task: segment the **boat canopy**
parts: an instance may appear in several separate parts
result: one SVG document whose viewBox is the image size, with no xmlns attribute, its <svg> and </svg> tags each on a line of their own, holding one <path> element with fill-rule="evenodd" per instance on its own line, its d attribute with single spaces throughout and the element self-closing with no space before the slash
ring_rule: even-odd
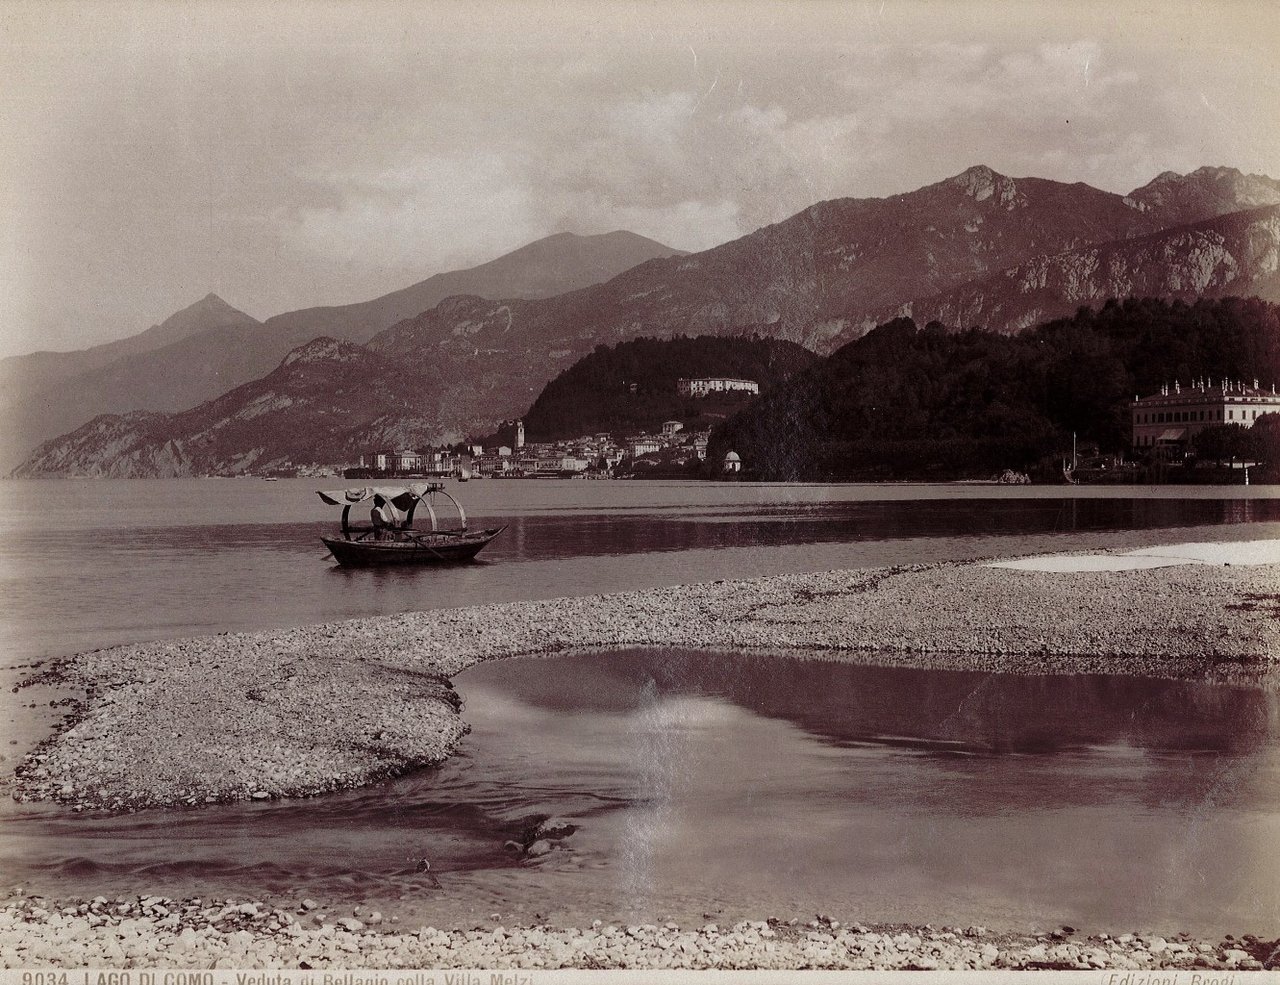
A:
<svg viewBox="0 0 1280 985">
<path fill-rule="evenodd" d="M 384 519 L 397 529 L 406 530 L 412 527 L 415 510 L 420 503 L 428 513 L 432 532 L 440 530 L 439 520 L 431 499 L 437 492 L 450 501 L 457 512 L 460 530 L 467 530 L 467 515 L 461 504 L 446 491 L 443 482 L 426 482 L 397 486 L 378 486 L 360 487 L 343 490 L 318 490 L 318 495 L 328 504 L 343 507 L 342 518 L 342 527 L 344 534 L 349 535 L 353 529 L 349 524 L 350 509 L 354 506 L 379 496 L 391 505 L 393 512 L 390 516 L 383 514 Z"/>
<path fill-rule="evenodd" d="M 444 484 L 436 482 L 415 483 L 404 486 L 373 486 L 353 488 L 342 490 L 318 490 L 318 494 L 323 501 L 331 505 L 348 507 L 379 496 L 392 503 L 398 510 L 405 512 L 425 496 L 444 490 Z"/>
</svg>

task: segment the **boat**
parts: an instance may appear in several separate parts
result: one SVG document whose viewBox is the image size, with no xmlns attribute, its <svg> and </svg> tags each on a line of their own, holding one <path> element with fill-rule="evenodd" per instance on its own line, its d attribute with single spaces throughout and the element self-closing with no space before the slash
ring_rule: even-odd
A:
<svg viewBox="0 0 1280 985">
<path fill-rule="evenodd" d="M 473 560 L 477 554 L 504 530 L 506 526 L 476 530 L 469 530 L 464 509 L 446 490 L 442 481 L 394 486 L 371 486 L 332 491 L 317 490 L 318 494 L 326 504 L 343 507 L 341 537 L 321 537 L 323 542 L 340 566 L 353 567 L 461 563 Z M 449 501 L 457 513 L 458 526 L 446 528 L 441 526 L 435 503 L 437 494 Z M 369 525 L 354 525 L 349 521 L 352 507 L 366 502 L 372 505 Z M 420 507 L 425 509 L 430 519 L 430 530 L 414 529 L 414 516 Z"/>
</svg>

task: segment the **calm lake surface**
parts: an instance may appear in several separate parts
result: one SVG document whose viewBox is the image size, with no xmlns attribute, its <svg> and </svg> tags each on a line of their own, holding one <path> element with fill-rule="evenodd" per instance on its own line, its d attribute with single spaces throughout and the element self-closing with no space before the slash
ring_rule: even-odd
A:
<svg viewBox="0 0 1280 985">
<path fill-rule="evenodd" d="M 405 921 L 546 920 L 563 923 L 632 919 L 841 915 L 844 919 L 1195 932 L 1269 932 L 1280 918 L 1280 713 L 1274 691 L 1106 676 L 1040 677 L 877 669 L 775 656 L 647 651 L 564 655 L 480 665 L 456 678 L 473 732 L 448 764 L 375 787 L 320 799 L 122 816 L 64 816 L 41 805 L 8 806 L 0 823 L 0 874 L 47 893 L 314 897 L 334 906 L 369 900 Z M 1169 490 L 493 481 L 458 486 L 475 524 L 509 523 L 478 564 L 441 570 L 345 572 L 332 566 L 317 538 L 337 520 L 313 492 L 342 482 L 185 481 L 0 483 L 0 572 L 6 593 L 5 664 L 119 642 L 468 604 L 611 591 L 718 578 L 1097 547 L 1280 536 L 1275 488 Z M 515 859 L 501 847 L 536 815 L 565 816 L 581 827 L 559 850 L 537 861 Z M 427 857 L 440 886 L 414 870 Z"/>
<path fill-rule="evenodd" d="M 341 480 L 0 481 L 0 580 L 5 598 L 0 645 L 15 659 L 56 655 L 124 642 L 285 626 L 415 610 L 627 590 L 716 579 L 1109 546 L 1119 532 L 1138 531 L 1132 546 L 1196 539 L 1262 537 L 1280 521 L 1280 487 L 1197 488 L 1007 487 L 972 485 L 816 485 L 609 481 L 487 480 L 449 486 L 462 499 L 474 526 L 510 525 L 472 565 L 441 569 L 345 570 L 335 566 L 318 538 L 337 528 L 341 510 L 323 505 L 314 490 L 343 486 Z"/>
<path fill-rule="evenodd" d="M 511 921 L 682 920 L 812 916 L 816 909 L 853 920 L 949 923 L 1202 933 L 1269 933 L 1280 918 L 1280 711 L 1274 691 L 1107 676 L 1037 677 L 875 668 L 771 656 L 647 650 L 519 659 L 474 667 L 456 678 L 473 732 L 445 765 L 372 788 L 313 800 L 110 816 L 59 817 L 40 807 L 9 818 L 1 850 L 9 877 L 46 892 L 314 897 L 333 910 L 371 904 L 413 926 L 417 920 L 482 921 L 495 910 Z M 557 815 L 580 827 L 560 849 L 538 860 L 518 860 L 502 848 L 540 815 Z M 414 870 L 427 857 L 441 885 Z"/>
</svg>

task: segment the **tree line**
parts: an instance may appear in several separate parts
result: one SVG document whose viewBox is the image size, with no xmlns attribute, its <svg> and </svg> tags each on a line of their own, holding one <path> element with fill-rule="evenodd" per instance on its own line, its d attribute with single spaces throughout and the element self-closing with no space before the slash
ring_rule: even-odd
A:
<svg viewBox="0 0 1280 985">
<path fill-rule="evenodd" d="M 1130 400 L 1157 392 L 1161 384 L 1204 377 L 1280 381 L 1280 306 L 1252 299 L 1228 298 L 1190 303 L 1152 299 L 1114 300 L 1010 337 L 975 328 L 957 331 L 933 321 L 922 328 L 906 317 L 883 324 L 753 402 L 713 432 L 708 458 L 718 462 L 730 448 L 740 453 L 748 473 L 762 479 L 928 479 L 984 477 L 1004 469 L 1035 470 L 1057 460 L 1072 447 L 1072 436 L 1112 454 L 1130 451 Z"/>
<path fill-rule="evenodd" d="M 739 411 L 749 400 L 740 391 L 694 399 L 677 394 L 678 378 L 727 377 L 757 381 L 762 393 L 819 359 L 814 353 L 792 342 L 750 334 L 749 335 L 658 338 L 643 337 L 613 345 L 600 345 L 547 384 L 523 418 L 527 441 L 553 441 L 606 431 L 619 436 L 655 430 L 666 420 L 679 420 L 687 430 L 709 427 Z M 509 424 L 478 440 L 486 446 L 511 442 L 515 426 Z"/>
</svg>

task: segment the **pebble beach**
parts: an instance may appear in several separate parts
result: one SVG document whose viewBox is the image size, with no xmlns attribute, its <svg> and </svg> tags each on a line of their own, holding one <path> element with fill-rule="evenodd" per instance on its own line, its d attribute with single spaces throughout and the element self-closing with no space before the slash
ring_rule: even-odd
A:
<svg viewBox="0 0 1280 985">
<path fill-rule="evenodd" d="M 246 901 L 142 897 L 126 901 L 99 897 L 71 903 L 24 899 L 0 906 L 0 945 L 8 967 L 164 967 L 229 969 L 357 967 L 361 968 L 608 969 L 1084 970 L 1209 969 L 1248 971 L 1272 967 L 1277 943 L 1252 937 L 1200 940 L 1184 934 L 1168 938 L 1151 934 L 1083 935 L 1068 927 L 1022 934 L 997 933 L 981 928 L 847 925 L 823 913 L 808 921 L 768 919 L 683 928 L 675 923 L 628 925 L 595 921 L 589 927 L 505 926 L 497 919 L 466 929 L 388 927 L 377 911 L 322 912 L 314 901 L 304 900 L 287 909 Z"/>
<path fill-rule="evenodd" d="M 468 731 L 451 676 L 481 661 L 578 649 L 648 646 L 785 652 L 817 660 L 1030 674 L 1109 673 L 1276 687 L 1280 662 L 1280 570 L 1275 542 L 1251 542 L 1222 555 L 1200 549 L 1193 559 L 1039 565 L 940 564 L 724 581 L 627 593 L 415 613 L 271 631 L 129 645 L 80 654 L 34 672 L 26 686 L 57 689 L 67 717 L 5 778 L 16 800 L 54 801 L 67 811 L 124 810 L 309 796 L 360 786 L 444 760 Z M 449 929 L 389 926 L 373 912 L 332 912 L 306 899 L 290 907 L 256 900 L 34 899 L 18 891 L 0 908 L 0 946 L 6 966 L 148 966 L 180 961 L 202 967 L 769 968 L 927 969 L 1056 968 L 1096 969 L 1199 968 L 1246 970 L 1273 966 L 1275 944 L 1254 939 L 1086 935 L 1063 929 L 1010 935 L 978 928 L 877 927 L 821 916 L 807 923 L 769 918 L 724 925 L 503 926 L 499 914 L 486 926 Z"/>
<path fill-rule="evenodd" d="M 30 753 L 15 771 L 13 795 L 20 800 L 54 800 L 76 809 L 126 809 L 315 795 L 355 787 L 445 760 L 467 731 L 450 677 L 480 661 L 576 649 L 651 646 L 729 650 L 784 650 L 812 657 L 925 668 L 1024 673 L 1109 673 L 1274 684 L 1280 653 L 1280 565 L 1197 563 L 1112 570 L 1040 571 L 972 563 L 859 570 L 717 582 L 617 594 L 423 612 L 263 632 L 122 646 L 78 655 L 55 665 L 33 680 L 64 686 L 79 696 L 59 729 Z"/>
</svg>

